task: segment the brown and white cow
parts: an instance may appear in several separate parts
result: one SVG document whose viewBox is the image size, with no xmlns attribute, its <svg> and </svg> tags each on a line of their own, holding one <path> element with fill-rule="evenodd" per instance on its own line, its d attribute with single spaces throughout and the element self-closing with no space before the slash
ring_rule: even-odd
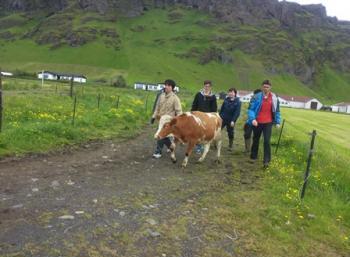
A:
<svg viewBox="0 0 350 257">
<path fill-rule="evenodd" d="M 207 113 L 196 111 L 192 112 L 187 112 L 175 117 L 169 122 L 165 123 L 159 133 L 157 133 L 158 139 L 163 138 L 171 134 L 175 137 L 175 143 L 180 142 L 188 145 L 186 152 L 186 156 L 182 164 L 183 167 L 186 167 L 190 155 L 193 149 L 196 144 L 204 144 L 204 151 L 202 155 L 198 161 L 201 162 L 204 160 L 209 150 L 211 142 L 214 140 L 217 146 L 217 159 L 218 161 L 220 156 L 221 150 L 221 129 L 222 121 L 220 117 L 217 113 Z M 175 145 L 171 150 L 171 159 L 176 163 L 175 150 Z"/>
</svg>

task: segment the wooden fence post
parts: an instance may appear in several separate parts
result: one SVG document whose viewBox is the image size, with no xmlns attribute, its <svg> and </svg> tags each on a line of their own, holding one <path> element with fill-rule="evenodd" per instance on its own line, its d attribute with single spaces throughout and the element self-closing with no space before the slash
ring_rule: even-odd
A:
<svg viewBox="0 0 350 257">
<path fill-rule="evenodd" d="M 100 107 L 100 102 L 101 96 L 99 92 L 97 99 L 97 104 L 98 110 Z"/>
<path fill-rule="evenodd" d="M 312 135 L 311 133 L 312 139 L 311 137 L 311 142 L 308 159 L 307 164 L 307 166 L 304 178 L 304 183 L 302 189 L 301 195 L 301 199 L 305 198 L 304 197 L 307 184 L 309 178 L 311 162 L 314 150 L 314 145 L 316 134 L 316 130 L 313 130 Z"/>
<path fill-rule="evenodd" d="M 148 100 L 149 96 L 149 92 L 147 92 L 147 94 L 145 104 L 145 111 L 147 114 Z"/>
<path fill-rule="evenodd" d="M 119 107 L 119 104 L 120 96 L 119 95 L 117 96 L 116 109 L 120 108 Z"/>
<path fill-rule="evenodd" d="M 77 97 L 75 95 L 74 99 L 73 110 L 72 125 L 74 126 L 75 122 L 76 108 L 77 101 Z"/>
<path fill-rule="evenodd" d="M 73 90 L 74 84 L 73 86 L 74 81 L 74 77 L 72 77 L 70 83 L 70 95 L 71 99 L 73 96 Z"/>
</svg>

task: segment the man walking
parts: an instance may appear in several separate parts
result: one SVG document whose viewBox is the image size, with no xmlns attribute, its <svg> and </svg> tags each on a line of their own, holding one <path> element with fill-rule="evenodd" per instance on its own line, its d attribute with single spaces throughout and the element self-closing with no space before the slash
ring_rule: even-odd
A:
<svg viewBox="0 0 350 257">
<path fill-rule="evenodd" d="M 272 125 L 275 124 L 278 128 L 280 125 L 280 111 L 278 98 L 275 94 L 270 91 L 272 86 L 269 80 L 263 81 L 261 86 L 262 92 L 255 94 L 252 99 L 249 106 L 248 111 L 248 123 L 253 126 L 253 141 L 250 158 L 253 160 L 257 160 L 259 145 L 259 141 L 262 133 L 264 138 L 264 156 L 263 158 L 264 168 L 267 168 L 271 159 L 271 150 L 270 141 L 272 130 Z"/>
<path fill-rule="evenodd" d="M 179 115 L 182 113 L 182 109 L 180 101 L 177 95 L 173 91 L 176 85 L 175 81 L 169 79 L 164 82 L 165 86 L 164 87 L 164 92 L 160 94 L 159 98 L 156 104 L 155 110 L 152 116 L 151 124 L 154 124 L 155 119 L 159 120 L 162 116 L 166 114 L 174 117 Z M 169 149 L 171 145 L 171 141 L 169 137 L 158 140 L 157 143 L 156 149 L 153 155 L 153 158 L 160 158 L 162 153 L 162 149 L 165 144 Z"/>
<path fill-rule="evenodd" d="M 209 80 L 205 80 L 203 84 L 204 84 L 203 89 L 196 94 L 193 102 L 192 105 L 191 111 L 212 112 L 217 112 L 217 102 L 216 97 L 212 92 L 212 82 Z M 195 150 L 197 154 L 201 154 L 204 150 L 202 145 L 198 144 Z"/>
</svg>

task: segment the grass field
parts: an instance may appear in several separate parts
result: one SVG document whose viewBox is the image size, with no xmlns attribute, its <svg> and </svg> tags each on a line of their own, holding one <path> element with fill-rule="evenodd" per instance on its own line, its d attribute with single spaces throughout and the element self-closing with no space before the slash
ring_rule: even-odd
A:
<svg viewBox="0 0 350 257">
<path fill-rule="evenodd" d="M 282 116 L 286 121 L 278 155 L 273 154 L 273 161 L 269 169 L 265 171 L 261 170 L 261 180 L 250 190 L 233 192 L 229 184 L 220 185 L 220 189 L 202 199 L 204 206 L 222 206 L 219 208 L 210 208 L 207 215 L 210 222 L 230 232 L 234 228 L 248 234 L 251 239 L 240 244 L 264 256 L 346 256 L 350 249 L 350 175 L 348 169 L 350 162 L 349 154 L 350 116 L 334 113 L 289 109 L 282 109 Z M 4 80 L 4 126 L 0 138 L 0 156 L 11 155 L 20 155 L 30 152 L 45 152 L 68 145 L 109 138 L 122 138 L 134 136 L 148 121 L 155 94 L 139 91 L 101 86 L 76 86 L 75 91 L 78 101 L 75 123 L 72 126 L 73 100 L 68 96 L 69 90 L 68 84 L 46 83 L 42 89 L 39 80 L 28 84 L 27 80 Z M 310 141 L 310 132 L 315 129 L 317 133 L 315 148 L 305 199 L 300 201 L 300 190 L 303 180 Z M 189 110 L 193 93 L 180 92 L 184 110 Z M 242 111 L 242 116 L 239 120 L 237 130 L 243 126 L 245 111 Z M 273 143 L 276 143 L 279 131 L 274 129 Z M 100 109 L 97 106 L 97 96 L 101 95 Z M 216 236 L 212 230 L 206 236 Z M 120 101 L 117 107 L 117 100 L 119 95 Z"/>
<path fill-rule="evenodd" d="M 282 115 L 286 120 L 284 132 L 278 154 L 274 156 L 273 164 L 268 170 L 262 183 L 262 191 L 250 196 L 248 201 L 237 212 L 244 216 L 249 214 L 249 220 L 246 224 L 259 242 L 263 242 L 256 247 L 260 252 L 264 252 L 263 256 L 347 256 L 350 249 L 350 175 L 349 171 L 350 163 L 349 150 L 350 116 L 332 113 L 291 109 L 282 109 Z M 316 130 L 317 134 L 315 144 L 315 150 L 311 166 L 311 171 L 304 201 L 300 200 L 301 187 L 303 183 L 312 130 Z M 273 142 L 277 141 L 279 131 L 274 131 Z"/>
<path fill-rule="evenodd" d="M 42 89 L 40 81 L 33 81 L 29 85 L 27 80 L 8 80 L 3 83 L 4 88 L 3 95 L 4 107 L 3 130 L 0 136 L 0 156 L 9 155 L 20 155 L 31 152 L 45 152 L 65 146 L 85 142 L 90 140 L 103 139 L 114 137 L 127 138 L 137 133 L 139 129 L 149 118 L 149 114 L 156 94 L 149 94 L 127 89 L 119 89 L 102 86 L 75 86 L 74 94 L 77 98 L 76 112 L 73 125 L 74 99 L 69 96 L 70 89 L 69 84 L 59 83 L 45 83 Z"/>
</svg>

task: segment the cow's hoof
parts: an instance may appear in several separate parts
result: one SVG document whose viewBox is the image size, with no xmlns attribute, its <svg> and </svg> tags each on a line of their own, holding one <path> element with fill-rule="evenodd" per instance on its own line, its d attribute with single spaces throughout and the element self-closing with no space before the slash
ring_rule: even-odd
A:
<svg viewBox="0 0 350 257">
<path fill-rule="evenodd" d="M 176 159 L 172 159 L 172 161 L 174 164 L 178 161 Z"/>
<path fill-rule="evenodd" d="M 200 158 L 201 159 L 198 159 L 197 163 L 202 163 L 204 159 Z"/>
<path fill-rule="evenodd" d="M 221 162 L 221 160 L 220 159 L 216 159 L 215 162 L 216 164 L 220 164 Z"/>
</svg>

